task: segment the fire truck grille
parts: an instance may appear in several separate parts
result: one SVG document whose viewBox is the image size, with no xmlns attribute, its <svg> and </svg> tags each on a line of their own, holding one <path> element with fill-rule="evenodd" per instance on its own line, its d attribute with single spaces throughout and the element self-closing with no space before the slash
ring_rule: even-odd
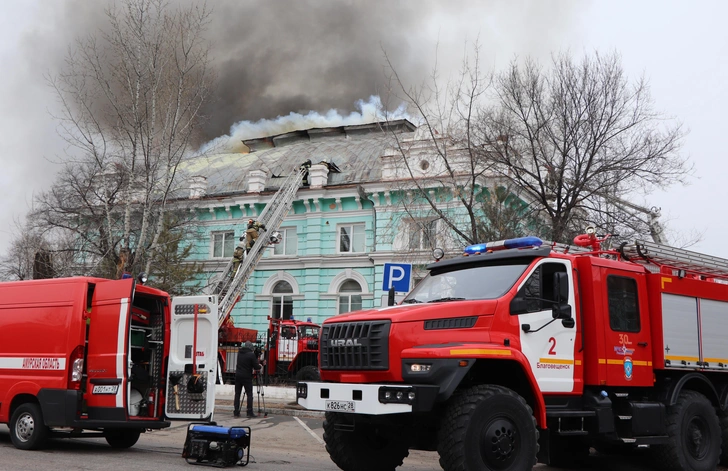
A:
<svg viewBox="0 0 728 471">
<path fill-rule="evenodd" d="M 388 319 L 387 321 L 376 321 L 337 323 L 324 325 L 322 329 L 320 355 L 322 369 L 339 370 L 387 370 L 389 366 L 389 355 L 388 340 L 391 323 Z"/>
</svg>

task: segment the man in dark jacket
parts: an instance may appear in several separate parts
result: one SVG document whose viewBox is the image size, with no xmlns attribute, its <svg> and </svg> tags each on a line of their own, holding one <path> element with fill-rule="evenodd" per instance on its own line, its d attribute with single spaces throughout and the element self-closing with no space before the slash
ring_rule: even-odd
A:
<svg viewBox="0 0 728 471">
<path fill-rule="evenodd" d="M 237 361 L 235 381 L 234 412 L 235 417 L 240 417 L 240 402 L 241 390 L 244 388 L 247 399 L 247 417 L 256 417 L 253 411 L 253 387 L 252 383 L 253 375 L 253 370 L 259 370 L 263 368 L 253 350 L 253 345 L 250 341 L 246 341 L 243 346 L 239 349 Z"/>
</svg>

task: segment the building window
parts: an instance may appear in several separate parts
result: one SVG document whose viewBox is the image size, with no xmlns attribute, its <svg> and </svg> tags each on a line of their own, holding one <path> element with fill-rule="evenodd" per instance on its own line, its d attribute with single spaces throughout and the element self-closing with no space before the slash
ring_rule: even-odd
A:
<svg viewBox="0 0 728 471">
<path fill-rule="evenodd" d="M 338 314 L 360 310 L 362 309 L 362 298 L 361 294 L 362 290 L 358 282 L 352 280 L 348 280 L 343 283 L 339 289 L 339 303 Z"/>
<path fill-rule="evenodd" d="M 365 252 L 365 228 L 364 224 L 354 224 L 352 225 L 345 225 L 339 226 L 339 252 Z"/>
<path fill-rule="evenodd" d="M 409 243 L 408 248 L 411 250 L 432 250 L 436 245 L 436 220 L 426 221 L 428 220 L 413 220 L 409 222 Z"/>
<path fill-rule="evenodd" d="M 272 291 L 273 296 L 272 307 L 272 318 L 287 320 L 292 318 L 293 312 L 293 302 L 292 298 L 293 290 L 290 284 L 285 281 L 278 281 Z"/>
<path fill-rule="evenodd" d="M 296 228 L 282 228 L 278 230 L 282 235 L 282 240 L 279 244 L 274 244 L 274 255 L 297 255 L 297 235 Z"/>
<path fill-rule="evenodd" d="M 636 280 L 632 278 L 615 276 L 608 276 L 607 280 L 608 304 L 609 308 L 610 326 L 613 331 L 630 332 L 640 332 L 641 328 L 640 323 Z"/>
<path fill-rule="evenodd" d="M 225 232 L 216 232 L 212 234 L 212 244 L 213 248 L 212 253 L 213 258 L 228 258 L 233 256 L 235 245 L 234 231 L 227 231 Z"/>
</svg>

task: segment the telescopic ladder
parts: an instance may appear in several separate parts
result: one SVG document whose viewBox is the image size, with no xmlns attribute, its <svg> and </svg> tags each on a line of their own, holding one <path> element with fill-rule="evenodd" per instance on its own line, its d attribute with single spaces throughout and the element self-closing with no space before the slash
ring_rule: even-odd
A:
<svg viewBox="0 0 728 471">
<path fill-rule="evenodd" d="M 639 240 L 632 244 L 625 244 L 619 250 L 620 254 L 627 260 L 635 263 L 655 265 L 669 269 L 711 277 L 722 278 L 728 278 L 728 260 L 718 257 L 698 253 L 651 242 Z"/>
<path fill-rule="evenodd" d="M 275 233 L 284 220 L 291 208 L 296 195 L 307 169 L 299 168 L 296 172 L 288 176 L 260 215 L 254 219 L 266 227 L 259 231 L 259 236 L 234 273 L 233 259 L 230 260 L 220 276 L 212 286 L 209 294 L 217 294 L 220 300 L 218 306 L 219 326 L 222 326 L 236 304 L 247 292 L 247 283 L 264 253 L 265 248 L 271 243 L 280 242 L 280 234 Z M 246 243 L 243 239 L 238 245 L 244 252 Z"/>
</svg>

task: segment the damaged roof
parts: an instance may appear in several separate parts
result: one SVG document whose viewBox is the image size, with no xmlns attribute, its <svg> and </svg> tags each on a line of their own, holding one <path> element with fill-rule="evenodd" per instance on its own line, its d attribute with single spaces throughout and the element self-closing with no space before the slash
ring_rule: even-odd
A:
<svg viewBox="0 0 728 471">
<path fill-rule="evenodd" d="M 240 153 L 229 153 L 197 157 L 186 161 L 179 167 L 184 177 L 203 176 L 207 179 L 206 196 L 219 196 L 245 192 L 248 173 L 253 170 L 265 170 L 268 176 L 267 189 L 276 189 L 281 181 L 309 158 L 314 165 L 323 161 L 336 165 L 341 173 L 329 172 L 327 186 L 377 181 L 381 179 L 381 163 L 379 159 L 386 148 L 392 146 L 392 132 L 411 133 L 417 128 L 406 119 L 385 123 L 373 123 L 360 125 L 310 129 L 243 141 L 247 149 Z"/>
</svg>

